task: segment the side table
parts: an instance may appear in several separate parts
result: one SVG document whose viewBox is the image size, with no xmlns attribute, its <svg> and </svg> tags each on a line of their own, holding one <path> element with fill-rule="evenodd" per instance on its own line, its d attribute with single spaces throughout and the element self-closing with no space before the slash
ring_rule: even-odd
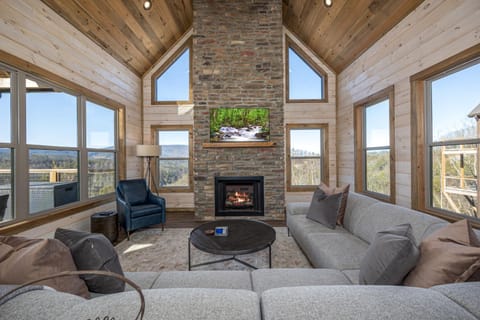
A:
<svg viewBox="0 0 480 320">
<path fill-rule="evenodd" d="M 110 212 L 102 212 L 96 213 L 91 216 L 91 233 L 101 233 L 105 235 L 112 243 L 117 239 L 118 235 L 118 214 L 112 211 Z"/>
</svg>

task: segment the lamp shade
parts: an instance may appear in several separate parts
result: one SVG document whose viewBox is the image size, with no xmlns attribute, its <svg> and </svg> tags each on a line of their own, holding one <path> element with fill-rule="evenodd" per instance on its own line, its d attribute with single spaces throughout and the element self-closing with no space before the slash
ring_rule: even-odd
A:
<svg viewBox="0 0 480 320">
<path fill-rule="evenodd" d="M 137 145 L 136 148 L 136 156 L 141 157 L 155 157 L 160 155 L 160 146 L 158 145 Z"/>
</svg>

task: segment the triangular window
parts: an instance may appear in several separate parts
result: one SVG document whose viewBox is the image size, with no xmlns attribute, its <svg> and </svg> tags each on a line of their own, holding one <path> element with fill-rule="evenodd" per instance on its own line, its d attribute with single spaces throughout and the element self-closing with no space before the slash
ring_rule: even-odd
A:
<svg viewBox="0 0 480 320">
<path fill-rule="evenodd" d="M 326 79 L 326 74 L 319 68 L 304 54 L 297 47 L 290 44 L 287 51 L 288 59 L 287 82 L 288 86 L 287 91 L 287 102 L 291 101 L 302 102 L 322 102 L 326 101 L 325 89 Z"/>
<path fill-rule="evenodd" d="M 185 102 L 191 101 L 190 90 L 191 87 L 190 82 L 190 55 L 191 51 L 189 46 L 186 46 L 179 51 L 169 63 L 167 62 L 164 67 L 159 70 L 154 76 L 153 79 L 154 91 L 153 102 L 158 103 L 163 103 L 184 101 Z"/>
</svg>

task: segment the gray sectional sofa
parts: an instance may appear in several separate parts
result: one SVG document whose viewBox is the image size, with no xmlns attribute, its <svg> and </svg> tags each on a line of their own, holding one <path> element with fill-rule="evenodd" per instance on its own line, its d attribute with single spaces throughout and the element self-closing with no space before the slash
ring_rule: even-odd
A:
<svg viewBox="0 0 480 320">
<path fill-rule="evenodd" d="M 310 203 L 292 203 L 287 206 L 287 225 L 291 233 L 316 268 L 312 269 L 261 269 L 253 271 L 194 271 L 138 272 L 124 274 L 142 288 L 146 300 L 145 319 L 262 319 L 266 320 L 295 319 L 480 319 L 480 282 L 472 282 L 434 286 L 428 289 L 400 286 L 357 285 L 360 262 L 376 233 L 391 226 L 407 222 L 412 224 L 417 243 L 430 233 L 447 224 L 445 221 L 408 209 L 383 203 L 361 195 L 350 193 L 347 204 L 344 226 L 331 230 L 305 217 Z M 134 319 L 140 305 L 138 294 L 128 285 L 125 292 L 106 295 L 98 295 L 89 300 L 68 294 L 49 290 L 32 290 L 0 304 L 0 319 Z"/>
</svg>

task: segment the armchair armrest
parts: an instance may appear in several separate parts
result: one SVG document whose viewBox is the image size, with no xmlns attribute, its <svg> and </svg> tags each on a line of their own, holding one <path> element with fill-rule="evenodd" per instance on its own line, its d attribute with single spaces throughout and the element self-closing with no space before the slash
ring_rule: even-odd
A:
<svg viewBox="0 0 480 320">
<path fill-rule="evenodd" d="M 166 202 L 164 198 L 160 196 L 153 194 L 150 190 L 148 193 L 148 202 L 156 204 L 162 206 L 162 207 L 165 211 L 165 204 Z"/>
</svg>

